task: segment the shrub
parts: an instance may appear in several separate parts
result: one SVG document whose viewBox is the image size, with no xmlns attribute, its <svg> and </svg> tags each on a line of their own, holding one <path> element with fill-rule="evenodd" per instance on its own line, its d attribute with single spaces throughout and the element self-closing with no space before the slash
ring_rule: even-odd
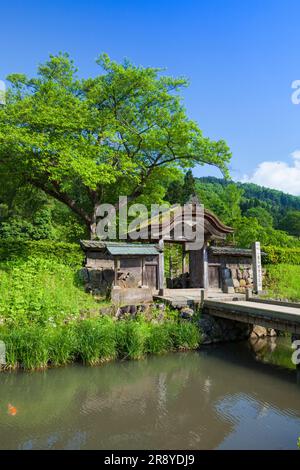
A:
<svg viewBox="0 0 300 470">
<path fill-rule="evenodd" d="M 146 352 L 146 344 L 149 334 L 149 325 L 141 319 L 139 321 L 135 320 L 126 320 L 118 321 L 116 324 L 117 352 L 119 357 L 124 358 L 135 359 L 139 359 L 143 357 Z"/>
<path fill-rule="evenodd" d="M 173 344 L 176 349 L 196 349 L 199 345 L 201 341 L 201 335 L 198 326 L 194 323 L 185 321 L 181 321 L 174 325 L 173 336 Z"/>
<path fill-rule="evenodd" d="M 76 330 L 74 322 L 50 329 L 49 332 L 49 360 L 52 365 L 56 366 L 65 365 L 71 362 L 74 358 L 76 353 L 77 347 L 77 341 Z"/>
<path fill-rule="evenodd" d="M 27 241 L 7 241 L 1 240 L 0 249 L 0 261 L 25 260 L 33 256 L 47 260 L 54 260 L 70 267 L 78 267 L 82 266 L 84 256 L 79 244 L 74 243 L 56 242 L 51 240 Z"/>
<path fill-rule="evenodd" d="M 266 254 L 263 259 L 264 264 L 279 264 L 284 263 L 282 264 L 300 265 L 300 248 L 293 248 L 270 246 L 263 246 L 263 250 Z"/>
<path fill-rule="evenodd" d="M 15 368 L 16 366 L 26 369 L 40 369 L 46 367 L 49 359 L 49 341 L 48 332 L 42 327 L 35 325 L 25 326 L 20 327 L 16 326 L 12 328 L 8 331 L 7 329 L 3 328 L 0 334 L 0 339 L 5 342 L 6 349 L 7 367 Z"/>
<path fill-rule="evenodd" d="M 276 265 L 269 265 L 267 268 L 266 286 L 268 291 L 268 295 L 278 298 L 283 299 L 288 299 L 292 301 L 300 301 L 300 266 L 295 265 L 281 264 Z"/>
<path fill-rule="evenodd" d="M 66 318 L 79 316 L 81 310 L 86 310 L 99 308 L 99 304 L 95 301 L 93 297 L 85 292 L 72 268 L 54 260 L 33 257 L 26 260 L 12 261 L 4 262 L 0 263 L 0 287 L 1 291 L 0 302 L 0 316 L 16 324 L 22 324 L 31 322 L 35 322 L 45 326 L 50 322 L 63 323 Z"/>
<path fill-rule="evenodd" d="M 113 359 L 116 355 L 115 321 L 109 317 L 99 317 L 97 318 L 85 319 L 77 323 L 76 328 L 77 343 L 76 345 L 77 355 L 83 362 L 91 365 L 100 363 L 107 360 Z"/>
<path fill-rule="evenodd" d="M 151 354 L 160 354 L 169 351 L 173 350 L 173 346 L 172 333 L 174 325 L 172 322 L 157 324 L 149 324 L 149 335 L 147 339 L 146 346 L 146 351 Z"/>
</svg>

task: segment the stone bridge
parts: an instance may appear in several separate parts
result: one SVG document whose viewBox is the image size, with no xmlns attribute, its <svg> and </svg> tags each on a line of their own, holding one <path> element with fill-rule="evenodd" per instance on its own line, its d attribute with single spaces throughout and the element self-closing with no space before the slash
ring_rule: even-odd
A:
<svg viewBox="0 0 300 470">
<path fill-rule="evenodd" d="M 294 303 L 289 303 L 256 299 L 247 300 L 222 301 L 216 300 L 205 300 L 203 305 L 204 313 L 212 316 L 244 323 L 251 325 L 257 325 L 276 330 L 289 332 L 294 336 L 300 335 L 300 304 Z"/>
</svg>

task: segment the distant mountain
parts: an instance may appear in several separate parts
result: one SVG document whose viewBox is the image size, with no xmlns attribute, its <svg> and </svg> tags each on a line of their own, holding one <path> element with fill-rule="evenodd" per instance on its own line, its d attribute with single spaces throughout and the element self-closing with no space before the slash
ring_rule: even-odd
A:
<svg viewBox="0 0 300 470">
<path fill-rule="evenodd" d="M 241 209 L 244 214 L 249 209 L 255 207 L 261 207 L 267 210 L 274 217 L 275 226 L 279 224 L 281 218 L 285 216 L 288 211 L 293 211 L 295 210 L 300 211 L 300 197 L 287 194 L 281 191 L 268 188 L 251 183 L 246 183 L 234 182 L 234 183 L 237 187 L 243 189 L 243 195 L 241 203 Z M 199 178 L 195 178 L 196 182 L 211 189 L 213 186 L 218 187 L 222 186 L 223 187 L 233 183 L 232 181 L 230 181 L 213 177 L 203 177 Z"/>
</svg>

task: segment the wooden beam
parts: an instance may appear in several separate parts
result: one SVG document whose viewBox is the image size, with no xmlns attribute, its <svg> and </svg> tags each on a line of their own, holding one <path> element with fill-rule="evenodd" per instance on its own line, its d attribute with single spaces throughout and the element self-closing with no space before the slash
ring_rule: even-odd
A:
<svg viewBox="0 0 300 470">
<path fill-rule="evenodd" d="M 203 287 L 204 289 L 208 289 L 209 287 L 208 266 L 208 258 L 207 243 L 205 242 L 203 246 Z"/>
<path fill-rule="evenodd" d="M 158 286 L 159 294 L 162 295 L 163 295 L 164 287 L 164 240 L 162 239 L 160 239 L 158 243 L 159 247 L 158 267 Z"/>
</svg>

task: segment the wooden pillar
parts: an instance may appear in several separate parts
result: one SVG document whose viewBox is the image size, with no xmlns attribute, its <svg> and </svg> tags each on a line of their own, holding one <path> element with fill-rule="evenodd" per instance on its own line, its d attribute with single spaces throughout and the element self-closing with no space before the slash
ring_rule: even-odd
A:
<svg viewBox="0 0 300 470">
<path fill-rule="evenodd" d="M 184 274 L 186 273 L 186 257 L 185 244 L 183 244 L 182 247 L 182 266 L 183 284 L 183 288 L 186 288 L 186 279 Z"/>
<path fill-rule="evenodd" d="M 160 239 L 158 245 L 159 245 L 158 274 L 158 286 L 159 294 L 162 295 L 163 295 L 164 291 L 164 240 L 162 239 Z"/>
<path fill-rule="evenodd" d="M 119 261 L 119 258 L 115 257 L 114 260 L 114 285 L 117 286 L 118 275 L 119 263 L 120 265 Z"/>
<path fill-rule="evenodd" d="M 208 258 L 207 243 L 205 242 L 203 246 L 203 285 L 204 289 L 208 289 L 209 287 L 208 267 Z"/>
<path fill-rule="evenodd" d="M 142 286 L 146 286 L 146 281 L 147 283 L 146 277 L 145 260 L 145 259 L 143 256 L 141 260 L 142 274 L 141 278 Z"/>
</svg>

